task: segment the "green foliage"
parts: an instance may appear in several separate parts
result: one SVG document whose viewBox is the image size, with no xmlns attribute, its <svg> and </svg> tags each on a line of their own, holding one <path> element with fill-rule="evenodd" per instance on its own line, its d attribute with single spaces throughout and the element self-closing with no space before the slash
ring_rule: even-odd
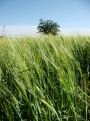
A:
<svg viewBox="0 0 90 121">
<path fill-rule="evenodd" d="M 46 37 L 28 38 L 17 38 L 13 39 L 3 38 L 0 39 L 0 121 L 26 121 L 24 120 L 31 121 L 90 121 L 90 37 L 86 36 L 64 37 L 52 37 L 44 36 Z"/>
<path fill-rule="evenodd" d="M 51 20 L 47 20 L 45 21 L 41 19 L 40 20 L 38 27 L 38 30 L 40 33 L 49 35 L 49 34 L 53 35 L 57 35 L 59 31 L 59 27 L 61 27 L 56 23 Z"/>
</svg>

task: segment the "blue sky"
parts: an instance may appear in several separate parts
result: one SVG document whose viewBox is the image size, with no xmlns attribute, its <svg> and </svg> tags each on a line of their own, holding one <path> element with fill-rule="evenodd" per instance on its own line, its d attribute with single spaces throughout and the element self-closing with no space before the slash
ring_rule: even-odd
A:
<svg viewBox="0 0 90 121">
<path fill-rule="evenodd" d="M 61 28 L 70 29 L 80 29 L 78 28 L 85 29 L 90 29 L 90 0 L 0 0 L 0 26 L 1 26 L 5 24 L 7 26 L 37 26 L 40 18 L 45 19 L 49 19 L 54 21 L 58 23 L 61 27 Z"/>
</svg>

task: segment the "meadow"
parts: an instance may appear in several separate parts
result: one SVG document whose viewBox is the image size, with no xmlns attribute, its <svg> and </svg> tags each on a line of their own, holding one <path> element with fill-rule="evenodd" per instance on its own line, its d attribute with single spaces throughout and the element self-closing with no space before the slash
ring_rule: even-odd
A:
<svg viewBox="0 0 90 121">
<path fill-rule="evenodd" d="M 75 36 L 54 36 L 56 37 L 48 36 L 37 37 L 9 38 L 0 38 L 0 121 L 90 121 L 90 36 L 85 36 L 77 35 Z"/>
</svg>

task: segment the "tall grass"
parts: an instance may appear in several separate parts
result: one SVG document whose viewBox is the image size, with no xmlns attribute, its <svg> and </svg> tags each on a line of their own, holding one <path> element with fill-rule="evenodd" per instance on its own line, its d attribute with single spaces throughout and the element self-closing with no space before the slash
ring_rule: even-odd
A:
<svg viewBox="0 0 90 121">
<path fill-rule="evenodd" d="M 21 38 L 14 38 L 10 39 L 8 38 L 4 38 L 0 39 L 0 121 L 89 121 L 90 119 L 90 103 L 89 105 L 90 99 L 90 37 L 86 36 L 82 36 L 78 35 L 79 36 L 64 36 L 50 37 L 44 36 L 46 37 L 28 38 L 29 37 Z"/>
</svg>

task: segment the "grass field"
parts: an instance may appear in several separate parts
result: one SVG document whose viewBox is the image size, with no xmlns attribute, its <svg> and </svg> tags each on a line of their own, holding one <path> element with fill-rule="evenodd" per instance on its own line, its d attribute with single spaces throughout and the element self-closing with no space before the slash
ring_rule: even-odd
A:
<svg viewBox="0 0 90 121">
<path fill-rule="evenodd" d="M 47 37 L 48 36 L 32 38 L 28 37 L 22 38 L 1 38 L 0 41 L 0 121 L 90 121 L 90 36 L 82 36 L 78 35 L 76 36 L 66 36 L 60 37 L 62 36 L 52 37 L 53 36 Z"/>
</svg>

